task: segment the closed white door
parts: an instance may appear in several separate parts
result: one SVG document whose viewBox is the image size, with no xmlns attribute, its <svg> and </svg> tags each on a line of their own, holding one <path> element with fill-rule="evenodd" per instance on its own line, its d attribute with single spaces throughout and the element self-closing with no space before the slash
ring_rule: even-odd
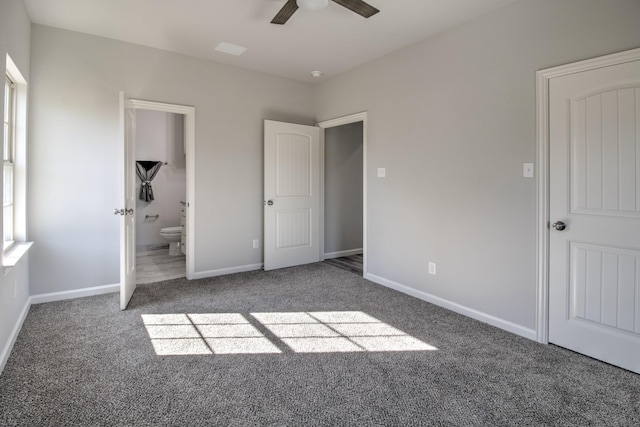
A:
<svg viewBox="0 0 640 427">
<path fill-rule="evenodd" d="M 549 341 L 556 344 L 621 367 L 640 373 L 640 60 L 552 78 L 549 83 L 550 139 L 550 215 L 551 221 L 549 257 Z"/>
<path fill-rule="evenodd" d="M 266 120 L 264 124 L 264 269 L 269 270 L 316 262 L 320 261 L 319 230 L 319 187 L 319 128 L 315 127 Z"/>
<path fill-rule="evenodd" d="M 121 159 L 123 166 L 123 194 L 122 207 L 120 211 L 121 218 L 120 251 L 121 258 L 120 267 L 120 309 L 125 310 L 136 288 L 135 255 L 135 219 L 134 210 L 136 203 L 135 149 L 135 109 L 127 105 L 124 94 L 120 92 L 120 129 L 121 139 Z"/>
</svg>

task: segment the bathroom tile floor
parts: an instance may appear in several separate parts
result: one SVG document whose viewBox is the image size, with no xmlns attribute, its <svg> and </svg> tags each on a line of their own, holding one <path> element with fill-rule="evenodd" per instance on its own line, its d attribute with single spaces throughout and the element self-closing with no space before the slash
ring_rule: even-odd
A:
<svg viewBox="0 0 640 427">
<path fill-rule="evenodd" d="M 136 256 L 136 284 L 143 284 L 153 283 L 161 281 L 178 278 L 185 277 L 186 273 L 186 259 L 185 255 L 173 256 L 168 255 L 168 249 L 163 249 L 142 253 Z"/>
</svg>

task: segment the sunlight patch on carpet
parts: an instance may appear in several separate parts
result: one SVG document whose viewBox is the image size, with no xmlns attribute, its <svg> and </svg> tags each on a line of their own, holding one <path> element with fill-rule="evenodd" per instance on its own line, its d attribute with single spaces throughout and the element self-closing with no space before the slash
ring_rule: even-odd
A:
<svg viewBox="0 0 640 427">
<path fill-rule="evenodd" d="M 373 352 L 433 351 L 438 349 L 418 339 L 361 311 L 333 311 L 329 312 L 278 312 L 242 314 L 238 313 L 144 314 L 142 319 L 156 354 L 161 356 L 178 355 L 250 354 L 278 354 L 287 349 L 296 353 Z"/>
<path fill-rule="evenodd" d="M 143 314 L 142 319 L 156 354 L 164 356 L 173 355 L 249 354 L 281 353 L 281 351 L 241 314 L 235 313 L 198 313 L 196 314 Z"/>
<path fill-rule="evenodd" d="M 393 327 L 365 313 L 358 311 L 335 312 L 265 313 L 250 313 L 256 319 L 274 335 L 281 340 L 292 350 L 297 353 L 352 352 L 370 351 L 375 352 L 422 351 L 438 350 L 438 349 Z"/>
</svg>

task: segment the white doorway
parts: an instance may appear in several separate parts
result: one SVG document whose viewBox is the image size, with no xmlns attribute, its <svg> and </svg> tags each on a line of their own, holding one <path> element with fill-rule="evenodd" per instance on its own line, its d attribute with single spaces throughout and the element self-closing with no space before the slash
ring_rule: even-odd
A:
<svg viewBox="0 0 640 427">
<path fill-rule="evenodd" d="M 553 343 L 635 372 L 640 373 L 640 127 L 640 49 L 630 51 L 543 71 L 538 73 L 539 139 L 539 243 L 540 278 L 539 283 L 538 341 Z"/>
<path fill-rule="evenodd" d="M 321 259 L 338 256 L 347 256 L 351 253 L 363 253 L 363 277 L 367 275 L 367 208 L 367 113 L 363 112 L 330 120 L 319 122 L 318 125 L 321 129 L 321 189 L 320 193 L 321 207 L 320 211 L 322 216 L 320 221 L 321 227 L 320 235 L 321 239 Z M 327 182 L 325 174 L 330 171 L 326 170 L 327 163 L 326 139 L 327 131 L 355 124 L 361 125 L 360 131 L 361 169 L 362 176 L 361 181 L 361 203 L 356 204 L 361 207 L 361 219 L 358 223 L 361 227 L 361 233 L 357 234 L 361 236 L 360 247 L 350 248 L 345 251 L 336 251 L 335 240 L 330 242 L 332 230 L 326 228 L 336 226 L 335 218 L 327 218 L 326 215 L 334 215 L 327 211 L 327 197 L 325 185 Z M 356 237 L 352 236 L 350 242 L 354 242 Z"/>
<path fill-rule="evenodd" d="M 145 110 L 183 115 L 184 147 L 186 170 L 186 196 L 184 202 L 184 220 L 186 240 L 185 250 L 186 262 L 186 278 L 193 278 L 195 264 L 194 257 L 194 203 L 193 199 L 194 189 L 195 111 L 193 107 L 147 101 L 126 99 L 122 92 L 120 96 L 121 102 L 122 168 L 122 178 L 123 208 L 119 209 L 122 217 L 121 248 L 121 309 L 125 309 L 135 289 L 135 256 L 136 250 L 135 231 L 136 201 L 138 193 L 136 182 L 136 142 L 135 138 L 136 112 Z"/>
<path fill-rule="evenodd" d="M 186 230 L 184 226 L 186 222 L 186 161 L 184 139 L 184 114 L 142 109 L 135 109 L 135 148 L 136 170 L 138 175 L 135 217 L 136 265 L 136 285 L 146 284 L 186 277 Z"/>
<path fill-rule="evenodd" d="M 361 122 L 362 126 L 362 236 L 363 276 L 367 276 L 367 257 L 366 248 L 367 212 L 366 208 L 367 170 L 366 146 L 367 134 L 367 113 L 364 112 L 318 123 L 317 127 L 265 120 L 264 221 L 264 269 L 268 270 L 316 262 L 324 260 L 325 248 L 325 203 L 324 184 L 325 160 L 324 133 L 326 129 Z"/>
</svg>

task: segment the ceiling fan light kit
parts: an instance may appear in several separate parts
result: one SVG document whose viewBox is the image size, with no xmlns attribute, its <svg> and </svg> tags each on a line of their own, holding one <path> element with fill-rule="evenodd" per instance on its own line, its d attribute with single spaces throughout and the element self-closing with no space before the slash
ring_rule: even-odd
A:
<svg viewBox="0 0 640 427">
<path fill-rule="evenodd" d="M 310 10 L 320 10 L 328 5 L 329 0 L 288 0 L 285 4 L 272 20 L 271 24 L 284 25 L 299 8 Z M 365 18 L 368 18 L 378 13 L 380 11 L 362 0 L 331 0 L 334 2 L 360 15 Z"/>
</svg>

